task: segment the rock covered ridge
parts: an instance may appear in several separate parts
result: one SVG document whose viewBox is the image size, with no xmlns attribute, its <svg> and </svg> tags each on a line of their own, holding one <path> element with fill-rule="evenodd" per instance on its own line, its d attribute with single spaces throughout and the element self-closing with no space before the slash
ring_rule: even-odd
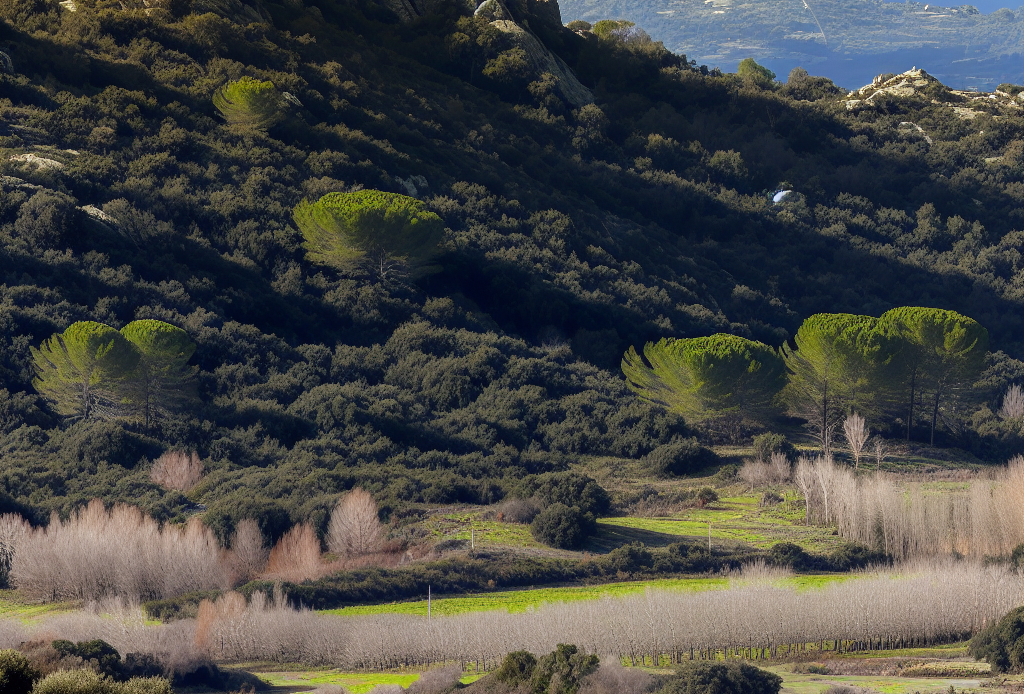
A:
<svg viewBox="0 0 1024 694">
<path fill-rule="evenodd" d="M 934 103 L 952 108 L 957 115 L 964 119 L 972 119 L 984 112 L 990 112 L 997 117 L 1024 111 L 1024 92 L 1012 94 L 998 90 L 991 92 L 979 92 L 950 89 L 933 76 L 915 66 L 911 70 L 895 75 L 879 75 L 870 84 L 850 92 L 842 100 L 849 111 L 875 107 L 887 97 L 913 97 L 918 96 L 928 98 Z"/>
</svg>

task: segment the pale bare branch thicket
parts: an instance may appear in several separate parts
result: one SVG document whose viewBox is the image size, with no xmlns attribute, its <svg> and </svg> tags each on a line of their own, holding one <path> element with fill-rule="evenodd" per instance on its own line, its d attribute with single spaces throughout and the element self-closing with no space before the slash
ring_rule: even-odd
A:
<svg viewBox="0 0 1024 694">
<path fill-rule="evenodd" d="M 199 665 L 208 661 L 205 651 L 195 646 L 195 620 L 178 620 L 159 625 L 152 625 L 136 602 L 109 599 L 104 601 L 87 603 L 85 610 L 59 614 L 26 627 L 26 638 L 45 638 L 48 642 L 60 638 L 77 642 L 100 638 L 110 644 L 121 653 L 151 653 L 168 674 L 193 672 Z M 0 634 L 3 630 L 5 620 L 0 620 Z"/>
<path fill-rule="evenodd" d="M 879 549 L 896 558 L 924 557 L 957 554 L 979 558 L 1007 554 L 1024 541 L 1024 457 L 1018 456 L 990 479 L 976 477 L 968 482 L 966 489 L 937 492 L 929 490 L 924 482 L 910 481 L 882 473 L 859 477 L 849 468 L 836 465 L 827 458 L 798 461 L 796 480 L 804 494 L 808 517 L 815 523 L 835 526 L 842 537 Z"/>
<path fill-rule="evenodd" d="M 706 657 L 710 651 L 739 648 L 756 650 L 759 657 L 785 654 L 800 644 L 838 641 L 840 648 L 898 647 L 962 639 L 1004 614 L 1023 599 L 1020 575 L 1003 566 L 972 562 L 936 561 L 865 573 L 858 578 L 804 593 L 777 581 L 737 582 L 725 590 L 696 593 L 653 591 L 630 597 L 549 605 L 529 613 L 488 612 L 433 618 L 392 614 L 346 617 L 297 610 L 256 593 L 242 614 L 217 620 L 208 634 L 208 655 L 215 660 L 302 662 L 361 669 L 476 661 L 485 669 L 496 667 L 505 653 L 523 649 L 539 654 L 549 653 L 559 643 L 574 643 L 589 652 L 619 654 L 636 662 L 653 661 L 653 656 Z"/>
<path fill-rule="evenodd" d="M 441 694 L 447 691 L 451 691 L 459 682 L 463 674 L 463 668 L 458 665 L 450 665 L 445 667 L 437 668 L 426 671 L 405 690 L 405 694 Z"/>
<path fill-rule="evenodd" d="M 329 567 L 321 561 L 321 546 L 314 529 L 307 523 L 294 525 L 289 531 L 284 534 L 270 552 L 265 577 L 277 580 L 296 582 L 318 578 L 330 571 Z"/>
<path fill-rule="evenodd" d="M 749 484 L 751 488 L 779 486 L 790 480 L 792 472 L 792 466 L 787 456 L 780 452 L 773 452 L 767 462 L 756 459 L 747 459 L 738 472 L 740 479 Z"/>
<path fill-rule="evenodd" d="M 254 579 L 262 573 L 267 567 L 270 551 L 256 521 L 252 519 L 243 519 L 237 525 L 231 540 L 231 548 L 227 558 L 233 585 L 242 584 Z"/>
<path fill-rule="evenodd" d="M 751 562 L 743 564 L 739 573 L 734 576 L 730 576 L 730 585 L 739 586 L 748 584 L 775 583 L 794 577 L 792 566 L 781 566 L 769 565 L 762 557 Z"/>
<path fill-rule="evenodd" d="M 614 653 L 601 657 L 598 669 L 581 682 L 579 694 L 645 694 L 654 690 L 657 686 L 658 682 L 652 674 L 635 667 L 627 668 L 622 665 L 618 657 Z"/>
<path fill-rule="evenodd" d="M 865 445 L 869 437 L 869 431 L 864 418 L 855 412 L 853 412 L 844 419 L 843 426 L 844 436 L 855 462 L 855 469 L 859 469 L 859 461 Z"/>
<path fill-rule="evenodd" d="M 291 608 L 280 594 L 271 598 L 257 591 L 246 606 L 240 595 L 227 593 L 203 610 L 202 620 L 179 620 L 160 625 L 148 625 L 140 609 L 114 600 L 82 612 L 58 615 L 27 626 L 0 619 L 0 639 L 46 637 L 79 641 L 101 638 L 122 652 L 152 653 L 167 670 L 185 672 L 203 660 L 295 662 L 358 669 L 474 663 L 487 670 L 496 667 L 507 652 L 525 649 L 539 655 L 552 651 L 558 643 L 573 643 L 588 652 L 620 655 L 636 663 L 715 657 L 727 648 L 732 655 L 759 658 L 785 656 L 810 646 L 857 650 L 908 647 L 963 639 L 1023 602 L 1021 575 L 1005 566 L 966 561 L 937 560 L 863 572 L 856 578 L 808 592 L 777 581 L 732 582 L 728 589 L 695 593 L 651 590 L 634 596 L 548 605 L 529 613 L 483 612 L 432 618 L 392 614 L 344 617 Z"/>
<path fill-rule="evenodd" d="M 0 581 L 7 581 L 17 543 L 30 531 L 30 525 L 20 515 L 12 513 L 0 515 Z"/>
<path fill-rule="evenodd" d="M 166 452 L 154 461 L 150 474 L 152 480 L 167 489 L 177 490 L 186 493 L 201 481 L 204 471 L 204 467 L 197 453 L 171 450 Z"/>
<path fill-rule="evenodd" d="M 1018 421 L 1024 420 L 1024 390 L 1019 384 L 1014 384 L 1009 388 L 1004 396 L 998 415 L 1004 419 Z"/>
<path fill-rule="evenodd" d="M 769 480 L 771 485 L 776 486 L 782 485 L 790 479 L 792 471 L 792 465 L 786 454 L 779 452 L 773 452 L 770 457 L 769 464 Z"/>
<path fill-rule="evenodd" d="M 378 517 L 378 507 L 371 494 L 357 486 L 340 499 L 332 512 L 329 524 L 327 539 L 328 549 L 340 557 L 353 557 L 380 552 L 385 541 L 385 530 Z"/>
<path fill-rule="evenodd" d="M 107 596 L 122 596 L 139 599 L 168 598 L 193 591 L 228 587 L 228 578 L 220 560 L 221 549 L 213 533 L 196 517 L 184 526 L 162 526 L 135 507 L 116 505 L 109 510 L 97 498 L 64 522 L 54 514 L 48 526 L 28 530 L 16 543 L 10 571 L 10 581 L 28 597 L 51 600 L 70 599 L 97 599 Z"/>
</svg>

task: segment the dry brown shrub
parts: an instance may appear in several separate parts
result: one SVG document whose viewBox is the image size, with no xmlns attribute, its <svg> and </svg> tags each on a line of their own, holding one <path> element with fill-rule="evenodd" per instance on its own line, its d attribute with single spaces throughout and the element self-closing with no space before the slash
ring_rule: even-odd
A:
<svg viewBox="0 0 1024 694">
<path fill-rule="evenodd" d="M 327 540 L 329 550 L 341 557 L 351 557 L 380 552 L 386 538 L 384 528 L 379 519 L 377 505 L 372 496 L 363 489 L 356 487 L 339 500 L 332 513 L 329 524 Z"/>
<path fill-rule="evenodd" d="M 194 451 L 190 453 L 172 450 L 164 453 L 154 462 L 150 474 L 153 481 L 167 489 L 173 489 L 186 493 L 190 490 L 201 480 L 204 468 L 198 454 Z"/>
<path fill-rule="evenodd" d="M 272 579 L 296 582 L 318 578 L 324 575 L 331 569 L 321 561 L 320 543 L 311 525 L 307 524 L 297 524 L 286 533 L 271 550 L 265 576 Z"/>
<path fill-rule="evenodd" d="M 410 685 L 406 691 L 407 694 L 441 694 L 456 687 L 464 673 L 460 665 L 452 665 L 447 667 L 430 670 L 421 673 L 420 677 Z"/>
<path fill-rule="evenodd" d="M 231 541 L 231 549 L 228 555 L 228 563 L 233 585 L 245 583 L 255 578 L 263 572 L 267 567 L 270 551 L 256 521 L 252 519 L 244 519 L 238 523 Z"/>
<path fill-rule="evenodd" d="M 53 639 L 43 639 L 37 638 L 21 644 L 18 648 L 26 657 L 30 664 L 44 676 L 59 670 L 72 670 L 84 668 L 83 659 L 76 656 L 63 656 L 54 649 L 52 645 Z"/>
<path fill-rule="evenodd" d="M 231 591 L 219 596 L 215 602 L 205 599 L 200 602 L 195 628 L 195 643 L 198 649 L 209 650 L 211 643 L 211 636 L 214 630 L 220 623 L 240 617 L 246 611 L 246 600 L 241 594 Z"/>
<path fill-rule="evenodd" d="M 623 666 L 616 655 L 608 655 L 600 659 L 600 664 L 597 670 L 583 680 L 580 685 L 579 694 L 645 694 L 654 690 L 659 682 L 650 674 L 637 668 L 627 668 Z"/>
<path fill-rule="evenodd" d="M 494 508 L 495 513 L 499 515 L 501 520 L 505 522 L 526 524 L 531 522 L 541 510 L 540 504 L 535 500 L 509 497 L 497 504 Z"/>
</svg>

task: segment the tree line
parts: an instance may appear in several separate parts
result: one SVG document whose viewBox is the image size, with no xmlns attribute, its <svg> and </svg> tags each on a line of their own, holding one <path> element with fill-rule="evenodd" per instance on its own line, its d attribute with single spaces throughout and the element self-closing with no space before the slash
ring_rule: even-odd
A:
<svg viewBox="0 0 1024 694">
<path fill-rule="evenodd" d="M 784 412 L 804 419 L 826 455 L 830 453 L 840 425 L 854 411 L 889 430 L 901 427 L 908 442 L 923 411 L 933 446 L 940 421 L 956 434 L 988 393 L 978 383 L 990 360 L 988 331 L 976 321 L 951 310 L 903 306 L 886 312 L 880 317 L 846 314 L 815 314 L 805 319 L 792 340 L 778 349 L 740 336 L 723 334 L 694 338 L 667 338 L 645 344 L 642 357 L 630 346 L 620 365 L 630 388 L 645 400 L 678 411 L 694 421 L 729 422 L 746 419 L 766 425 Z"/>
</svg>

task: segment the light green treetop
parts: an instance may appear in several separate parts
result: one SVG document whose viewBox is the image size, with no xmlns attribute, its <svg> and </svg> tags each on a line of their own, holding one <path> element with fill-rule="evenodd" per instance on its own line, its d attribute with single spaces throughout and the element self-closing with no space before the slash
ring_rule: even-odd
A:
<svg viewBox="0 0 1024 694">
<path fill-rule="evenodd" d="M 718 334 L 706 337 L 681 339 L 664 339 L 645 345 L 643 358 L 631 347 L 624 356 L 621 364 L 629 387 L 644 399 L 677 411 L 692 419 L 703 419 L 729 414 L 737 414 L 755 419 L 766 419 L 774 413 L 773 401 L 785 382 L 785 368 L 779 355 L 769 346 L 734 335 Z"/>
<path fill-rule="evenodd" d="M 933 445 L 937 419 L 943 399 L 952 392 L 973 384 L 983 371 L 989 344 L 988 331 L 973 319 L 949 310 L 919 307 L 900 307 L 887 312 L 879 319 L 880 329 L 900 348 L 894 358 L 894 369 L 909 389 L 907 438 L 913 421 L 914 393 L 930 391 L 932 396 L 931 439 Z"/>
<path fill-rule="evenodd" d="M 272 82 L 259 80 L 246 76 L 236 81 L 232 81 L 217 90 L 213 97 L 214 105 L 230 125 L 240 130 L 266 130 L 284 119 L 286 105 L 283 97 Z"/>
<path fill-rule="evenodd" d="M 372 190 L 363 190 L 349 193 L 329 193 L 314 203 L 304 200 L 294 210 L 293 217 L 304 237 L 307 256 L 311 261 L 347 270 L 355 265 L 367 266 L 382 279 L 387 279 L 401 268 L 421 268 L 436 252 L 444 233 L 443 221 L 420 201 L 409 196 Z"/>
<path fill-rule="evenodd" d="M 120 332 L 138 351 L 140 357 L 138 367 L 131 381 L 132 388 L 130 398 L 139 411 L 147 428 L 154 414 L 175 409 L 191 397 L 190 381 L 194 370 L 187 365 L 197 346 L 184 330 L 159 320 L 145 319 L 131 322 L 123 327 Z"/>
<path fill-rule="evenodd" d="M 94 416 L 112 416 L 121 410 L 123 404 L 117 392 L 119 385 L 135 371 L 139 361 L 139 354 L 117 330 L 98 322 L 84 321 L 72 324 L 63 333 L 54 335 L 43 342 L 39 349 L 32 348 L 31 352 L 36 375 L 32 382 L 38 392 L 51 401 L 60 414 L 74 418 L 86 418 Z"/>
</svg>

